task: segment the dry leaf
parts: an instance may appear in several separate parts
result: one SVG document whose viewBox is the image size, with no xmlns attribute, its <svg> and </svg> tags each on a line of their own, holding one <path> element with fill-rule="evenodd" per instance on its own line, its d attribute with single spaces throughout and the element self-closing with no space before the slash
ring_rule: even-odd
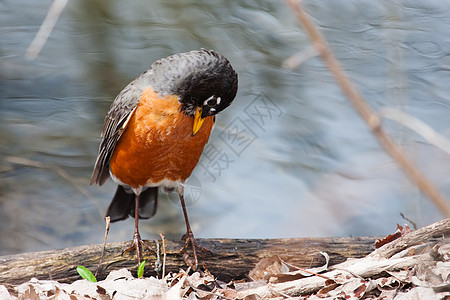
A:
<svg viewBox="0 0 450 300">
<path fill-rule="evenodd" d="M 254 281 L 263 280 L 268 281 L 271 276 L 276 274 L 280 274 L 288 271 L 285 265 L 283 271 L 283 265 L 282 261 L 278 255 L 274 255 L 274 256 L 262 258 L 256 265 L 249 273 L 249 277 Z"/>
<path fill-rule="evenodd" d="M 4 299 L 7 300 L 12 299 L 12 298 L 6 287 L 2 285 L 0 285 L 0 299 Z"/>
</svg>

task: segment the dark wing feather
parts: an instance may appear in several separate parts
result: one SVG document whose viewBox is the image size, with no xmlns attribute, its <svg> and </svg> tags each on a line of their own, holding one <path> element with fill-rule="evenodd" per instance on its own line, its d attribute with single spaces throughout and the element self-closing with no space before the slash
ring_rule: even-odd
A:
<svg viewBox="0 0 450 300">
<path fill-rule="evenodd" d="M 97 158 L 91 179 L 90 184 L 96 183 L 102 186 L 109 178 L 109 165 L 111 157 L 120 138 L 126 127 L 127 123 L 138 104 L 142 93 L 145 87 L 148 86 L 151 75 L 151 72 L 146 72 L 132 82 L 121 91 L 112 104 L 105 118 L 104 124 L 101 136 L 101 141 Z"/>
</svg>

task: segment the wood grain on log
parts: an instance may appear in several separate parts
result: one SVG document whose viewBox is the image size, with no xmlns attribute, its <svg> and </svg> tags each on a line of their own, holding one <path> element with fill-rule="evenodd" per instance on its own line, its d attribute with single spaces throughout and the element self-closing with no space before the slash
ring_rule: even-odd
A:
<svg viewBox="0 0 450 300">
<path fill-rule="evenodd" d="M 389 258 L 395 254 L 409 247 L 421 244 L 425 242 L 432 242 L 440 240 L 444 238 L 450 238 L 450 218 L 448 218 L 432 224 L 418 229 L 410 233 L 405 235 L 399 239 L 387 244 L 370 254 L 372 256 L 378 256 L 382 257 Z"/>
<path fill-rule="evenodd" d="M 344 261 L 349 257 L 362 257 L 374 250 L 375 237 L 354 237 L 352 238 L 301 238 L 279 239 L 197 239 L 199 245 L 208 249 L 212 252 L 208 254 L 199 251 L 199 260 L 206 265 L 209 271 L 219 279 L 226 281 L 246 277 L 249 272 L 261 258 L 278 254 L 285 261 L 299 267 L 312 267 L 324 264 L 324 258 L 319 252 L 324 251 L 330 255 L 330 264 L 336 264 Z M 80 278 L 76 271 L 76 267 L 82 265 L 95 272 L 99 261 L 102 248 L 102 244 L 96 244 L 63 249 L 19 254 L 0 257 L 0 284 L 20 284 L 34 277 L 40 279 L 51 279 L 63 282 L 71 282 Z M 106 252 L 98 276 L 99 280 L 104 279 L 110 271 L 122 268 L 126 268 L 136 272 L 137 263 L 134 253 L 121 254 L 130 242 L 107 243 Z M 165 272 L 176 272 L 186 267 L 182 257 L 177 253 L 185 242 L 179 241 L 166 241 L 166 250 L 167 256 Z M 145 276 L 157 275 L 152 266 L 156 259 L 155 255 L 151 254 L 148 258 L 151 264 L 147 264 Z M 156 242 L 148 241 L 156 249 Z"/>
<path fill-rule="evenodd" d="M 394 241 L 381 247 L 365 257 L 340 263 L 331 267 L 330 271 L 320 274 L 328 278 L 334 278 L 342 273 L 347 273 L 358 278 L 358 280 L 382 274 L 383 272 L 410 269 L 414 267 L 424 270 L 429 270 L 434 267 L 437 259 L 441 259 L 437 253 L 439 247 L 445 247 L 444 251 L 447 252 L 450 244 L 450 218 L 449 218 L 408 233 Z M 260 299 L 267 299 L 279 295 L 295 297 L 302 295 L 308 295 L 326 286 L 326 278 L 317 276 L 313 276 L 285 282 L 265 285 L 243 291 L 238 294 L 240 299 L 250 295 L 258 295 Z"/>
</svg>

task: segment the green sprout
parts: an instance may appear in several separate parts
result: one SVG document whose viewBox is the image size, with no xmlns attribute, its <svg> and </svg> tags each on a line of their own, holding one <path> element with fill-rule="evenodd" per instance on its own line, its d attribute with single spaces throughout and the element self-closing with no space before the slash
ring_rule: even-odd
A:
<svg viewBox="0 0 450 300">
<path fill-rule="evenodd" d="M 138 278 L 141 278 L 142 277 L 144 273 L 144 269 L 146 261 L 145 260 L 143 261 L 139 264 L 137 274 Z"/>
<path fill-rule="evenodd" d="M 77 269 L 78 274 L 84 279 L 85 279 L 91 282 L 97 282 L 97 280 L 95 276 L 94 276 L 90 270 L 83 266 L 78 266 Z"/>
</svg>

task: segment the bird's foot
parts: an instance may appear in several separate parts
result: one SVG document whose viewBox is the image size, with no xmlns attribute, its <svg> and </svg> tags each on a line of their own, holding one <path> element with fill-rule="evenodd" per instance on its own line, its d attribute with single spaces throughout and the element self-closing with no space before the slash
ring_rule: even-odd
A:
<svg viewBox="0 0 450 300">
<path fill-rule="evenodd" d="M 154 250 L 151 249 L 141 238 L 139 232 L 135 232 L 133 236 L 133 240 L 131 246 L 123 251 L 122 255 L 135 249 L 138 262 L 138 266 L 141 262 L 141 258 L 142 250 L 147 250 L 154 254 L 155 254 Z"/>
<path fill-rule="evenodd" d="M 182 236 L 182 240 L 186 241 L 185 242 L 184 246 L 182 248 L 179 252 L 180 256 L 190 245 L 192 246 L 193 254 L 194 261 L 188 260 L 187 257 L 188 256 L 184 257 L 185 262 L 194 270 L 196 270 L 198 266 L 198 264 L 197 249 L 198 249 L 208 254 L 211 254 L 211 251 L 203 247 L 199 246 L 195 239 L 193 234 L 191 230 L 187 232 Z"/>
</svg>

